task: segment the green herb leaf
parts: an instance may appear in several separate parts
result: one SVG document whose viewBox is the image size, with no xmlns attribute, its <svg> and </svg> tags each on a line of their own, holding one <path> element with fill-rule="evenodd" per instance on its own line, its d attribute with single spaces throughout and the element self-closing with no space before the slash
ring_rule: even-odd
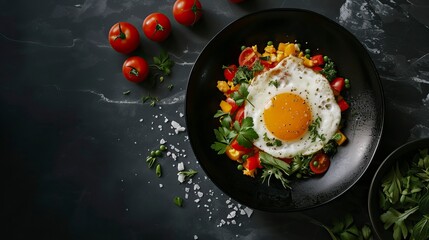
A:
<svg viewBox="0 0 429 240">
<path fill-rule="evenodd" d="M 321 117 L 320 119 L 319 115 L 309 126 L 308 128 L 312 142 L 316 141 L 317 138 L 321 139 L 323 141 L 325 140 L 325 136 L 323 134 L 319 134 L 318 130 L 320 126 Z"/>
<path fill-rule="evenodd" d="M 404 221 L 412 214 L 418 210 L 418 206 L 412 208 L 407 210 L 402 213 L 393 208 L 389 208 L 389 210 L 381 215 L 380 218 L 381 220 L 384 224 L 384 228 L 387 229 L 391 226 L 393 225 L 393 236 L 394 240 L 398 240 L 404 238 L 404 239 L 408 236 L 409 232 L 407 227 Z"/>
<path fill-rule="evenodd" d="M 284 161 L 274 157 L 271 155 L 267 153 L 263 152 L 259 152 L 259 155 L 261 163 L 264 167 L 269 166 L 275 167 L 275 168 L 280 170 L 284 172 L 286 175 L 290 175 L 290 165 Z"/>
<path fill-rule="evenodd" d="M 232 131 L 225 127 L 219 127 L 218 129 L 214 129 L 214 133 L 217 141 L 211 145 L 211 148 L 216 151 L 219 153 L 217 154 L 221 154 L 225 153 L 226 149 L 226 148 L 237 135 L 238 134 L 234 131 Z"/>
<path fill-rule="evenodd" d="M 186 178 L 192 178 L 195 174 L 199 173 L 198 172 L 192 169 L 187 170 L 189 171 L 180 171 L 179 174 L 183 174 Z"/>
<path fill-rule="evenodd" d="M 162 175 L 162 171 L 161 166 L 159 163 L 156 167 L 156 170 L 155 170 L 157 177 L 161 177 Z"/>
<path fill-rule="evenodd" d="M 329 58 L 328 58 L 323 68 L 320 72 L 322 74 L 329 80 L 327 81 L 331 81 L 336 77 L 337 71 L 336 71 L 334 62 Z"/>
<path fill-rule="evenodd" d="M 422 219 L 418 222 L 416 224 L 413 228 L 412 235 L 413 236 L 415 240 L 424 240 L 428 238 L 429 234 L 429 216 L 427 215 L 423 215 Z"/>
<path fill-rule="evenodd" d="M 162 51 L 160 55 L 156 57 L 157 56 L 153 57 L 153 60 L 154 64 L 150 66 L 152 66 L 161 71 L 166 75 L 169 75 L 171 72 L 171 68 L 173 67 L 174 63 L 175 62 L 171 60 L 169 55 L 166 51 Z"/>
<path fill-rule="evenodd" d="M 177 197 L 174 197 L 173 201 L 176 206 L 181 207 L 183 206 L 183 199 L 181 197 L 175 196 Z"/>
<path fill-rule="evenodd" d="M 253 128 L 253 120 L 251 117 L 247 117 L 242 120 L 242 123 L 238 130 L 237 139 L 238 144 L 242 146 L 247 148 L 251 148 L 253 145 L 253 140 L 257 139 L 259 137 L 258 135 Z M 234 121 L 234 126 L 235 128 L 237 124 L 238 126 L 238 121 Z"/>
</svg>

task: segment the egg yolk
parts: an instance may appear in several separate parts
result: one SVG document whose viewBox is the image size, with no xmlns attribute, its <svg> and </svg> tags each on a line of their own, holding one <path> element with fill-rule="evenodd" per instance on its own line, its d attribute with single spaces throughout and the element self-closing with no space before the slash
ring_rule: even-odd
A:
<svg viewBox="0 0 429 240">
<path fill-rule="evenodd" d="M 286 141 L 290 141 L 298 139 L 308 131 L 308 127 L 311 122 L 312 116 L 310 107 L 304 99 L 298 95 L 293 93 L 282 93 L 272 97 L 270 106 L 264 110 L 264 120 L 266 128 L 277 138 Z"/>
</svg>

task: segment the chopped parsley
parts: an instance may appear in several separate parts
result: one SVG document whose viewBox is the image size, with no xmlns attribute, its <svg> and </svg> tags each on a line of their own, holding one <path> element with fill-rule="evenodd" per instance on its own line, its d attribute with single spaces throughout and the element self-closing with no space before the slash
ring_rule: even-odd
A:
<svg viewBox="0 0 429 240">
<path fill-rule="evenodd" d="M 325 136 L 323 134 L 319 134 L 318 130 L 320 126 L 320 123 L 321 119 L 322 118 L 318 117 L 309 125 L 308 129 L 310 134 L 311 141 L 313 142 L 317 140 L 317 138 L 318 138 L 323 141 L 325 140 Z"/>
</svg>

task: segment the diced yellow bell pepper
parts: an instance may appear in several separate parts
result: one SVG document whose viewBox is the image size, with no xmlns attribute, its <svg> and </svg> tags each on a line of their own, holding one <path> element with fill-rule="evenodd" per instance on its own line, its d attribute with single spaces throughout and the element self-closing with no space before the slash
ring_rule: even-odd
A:
<svg viewBox="0 0 429 240">
<path fill-rule="evenodd" d="M 235 91 L 239 89 L 240 85 L 241 84 L 234 85 L 233 81 L 228 81 L 228 85 L 230 86 L 230 90 L 233 91 Z"/>
<path fill-rule="evenodd" d="M 303 59 L 303 64 L 307 67 L 313 67 L 314 65 L 313 61 L 305 57 Z"/>
<path fill-rule="evenodd" d="M 290 43 L 286 45 L 284 51 L 284 55 L 287 56 L 292 55 L 296 55 L 296 53 L 295 44 L 291 43 Z"/>
<path fill-rule="evenodd" d="M 336 141 L 338 145 L 342 145 L 347 139 L 347 137 L 339 130 L 338 129 L 337 134 L 340 134 L 341 136 L 341 138 L 340 138 Z"/>
<path fill-rule="evenodd" d="M 231 111 L 232 107 L 229 103 L 223 100 L 220 103 L 220 107 L 223 112 L 225 113 L 229 113 Z"/>
<path fill-rule="evenodd" d="M 226 152 L 225 152 L 226 154 L 231 160 L 238 161 L 240 160 L 243 154 L 243 152 L 237 150 L 229 146 L 226 147 Z"/>
<path fill-rule="evenodd" d="M 266 46 L 264 50 L 266 51 L 264 52 L 271 53 L 275 53 L 276 51 L 276 50 L 273 45 L 268 45 L 270 46 Z"/>
<path fill-rule="evenodd" d="M 283 51 L 278 51 L 275 53 L 277 53 L 276 57 L 276 61 L 278 62 L 282 60 L 284 58 L 284 54 Z"/>
<path fill-rule="evenodd" d="M 279 43 L 277 50 L 280 51 L 284 51 L 285 48 L 288 43 Z"/>
<path fill-rule="evenodd" d="M 257 49 L 257 45 L 253 45 L 255 46 L 252 46 L 253 51 L 255 52 L 259 51 Z"/>
<path fill-rule="evenodd" d="M 251 177 L 255 177 L 256 171 L 258 169 L 246 170 L 248 169 L 243 169 L 243 174 Z"/>
<path fill-rule="evenodd" d="M 217 87 L 219 90 L 220 91 L 224 93 L 228 92 L 230 89 L 230 88 L 227 82 L 225 81 L 217 81 Z"/>
</svg>

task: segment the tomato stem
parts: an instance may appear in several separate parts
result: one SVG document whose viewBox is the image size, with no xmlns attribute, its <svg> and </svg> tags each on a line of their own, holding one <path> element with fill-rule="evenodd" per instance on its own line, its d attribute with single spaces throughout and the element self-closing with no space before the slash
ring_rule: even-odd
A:
<svg viewBox="0 0 429 240">
<path fill-rule="evenodd" d="M 127 66 L 130 68 L 131 68 L 130 73 L 131 74 L 137 77 L 139 76 L 139 71 L 135 68 L 131 66 Z"/>
<path fill-rule="evenodd" d="M 126 36 L 124 32 L 122 31 L 120 23 L 118 23 L 119 29 L 119 35 L 116 36 L 115 40 L 119 38 L 122 39 L 126 39 Z"/>
</svg>

